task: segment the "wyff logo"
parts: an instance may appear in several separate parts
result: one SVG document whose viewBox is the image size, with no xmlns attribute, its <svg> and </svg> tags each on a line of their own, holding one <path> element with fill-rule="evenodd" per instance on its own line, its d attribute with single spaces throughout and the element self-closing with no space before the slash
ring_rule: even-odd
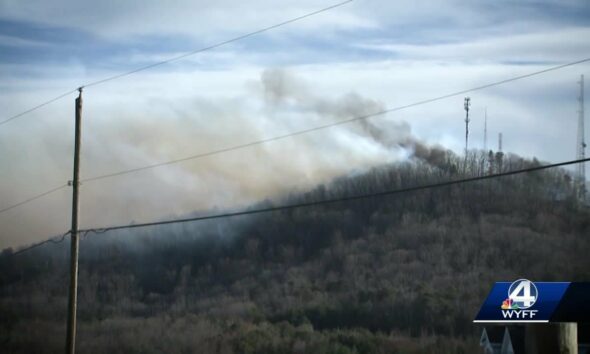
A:
<svg viewBox="0 0 590 354">
<path fill-rule="evenodd" d="M 489 293 L 474 321 L 478 323 L 542 322 L 548 322 L 552 320 L 557 322 L 573 318 L 581 318 L 577 303 L 583 304 L 587 302 L 590 292 L 590 282 L 586 288 L 586 283 L 552 282 L 532 282 L 526 279 L 520 279 L 513 282 L 496 282 Z M 571 313 L 575 313 L 577 317 L 572 317 Z M 563 313 L 559 313 L 560 308 Z"/>
<path fill-rule="evenodd" d="M 533 319 L 538 311 L 529 309 L 534 305 L 538 298 L 538 292 L 534 283 L 525 279 L 520 279 L 513 282 L 508 289 L 508 298 L 502 302 L 501 306 L 502 314 L 504 319 Z"/>
</svg>

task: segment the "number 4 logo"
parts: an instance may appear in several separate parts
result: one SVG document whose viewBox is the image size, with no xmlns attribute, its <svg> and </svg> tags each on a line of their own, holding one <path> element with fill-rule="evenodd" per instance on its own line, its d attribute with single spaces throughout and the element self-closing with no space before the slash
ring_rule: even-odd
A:
<svg viewBox="0 0 590 354">
<path fill-rule="evenodd" d="M 538 294 L 537 289 L 533 282 L 525 279 L 519 279 L 511 284 L 508 291 L 508 295 L 509 299 L 521 309 L 526 309 L 534 305 L 537 299 Z"/>
</svg>

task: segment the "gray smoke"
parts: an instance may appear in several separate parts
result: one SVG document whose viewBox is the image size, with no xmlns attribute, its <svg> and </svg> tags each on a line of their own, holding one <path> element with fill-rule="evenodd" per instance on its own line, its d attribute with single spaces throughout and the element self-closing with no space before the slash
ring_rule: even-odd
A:
<svg viewBox="0 0 590 354">
<path fill-rule="evenodd" d="M 264 71 L 261 80 L 264 90 L 264 95 L 269 105 L 275 107 L 293 105 L 301 109 L 313 112 L 329 121 L 339 121 L 361 117 L 369 118 L 357 120 L 362 133 L 387 148 L 398 147 L 413 140 L 409 124 L 403 121 L 387 121 L 386 124 L 377 125 L 373 120 L 379 120 L 380 116 L 375 114 L 379 112 L 383 112 L 386 108 L 383 103 L 367 98 L 362 97 L 358 93 L 352 92 L 331 100 L 313 94 L 304 83 L 297 80 L 287 71 L 278 69 Z M 355 126 L 351 125 L 350 129 L 355 130 Z"/>
<path fill-rule="evenodd" d="M 198 210 L 240 208 L 257 201 L 307 189 L 353 171 L 361 171 L 376 165 L 403 160 L 412 154 L 423 159 L 436 159 L 436 152 L 417 142 L 407 123 L 387 116 L 378 116 L 371 118 L 277 141 L 212 156 L 118 177 L 83 183 L 81 199 L 81 227 L 97 227 L 175 217 Z M 212 98 L 195 97 L 171 101 L 161 98 L 144 98 L 134 104 L 92 105 L 92 101 L 86 98 L 82 170 L 83 178 L 184 157 L 375 113 L 384 110 L 384 104 L 352 92 L 339 96 L 316 93 L 311 86 L 286 70 L 265 70 L 257 83 L 247 83 L 245 93 L 237 96 Z M 8 205 L 68 179 L 71 169 L 71 138 L 63 139 L 63 131 L 71 132 L 70 121 L 49 122 L 37 128 L 27 141 L 11 135 L 2 136 L 4 150 L 0 157 L 7 177 L 0 187 L 1 206 Z M 70 189 L 65 189 L 47 198 L 1 215 L 0 247 L 14 246 L 36 241 L 69 229 Z M 29 159 L 23 159 L 20 149 L 23 145 L 31 150 Z M 7 171 L 34 171 L 21 178 Z"/>
</svg>

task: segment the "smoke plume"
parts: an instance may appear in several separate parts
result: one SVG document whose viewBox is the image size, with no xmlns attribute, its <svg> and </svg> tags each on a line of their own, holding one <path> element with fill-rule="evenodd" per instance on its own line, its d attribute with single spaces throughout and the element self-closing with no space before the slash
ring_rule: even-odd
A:
<svg viewBox="0 0 590 354">
<path fill-rule="evenodd" d="M 441 159 L 439 152 L 419 143 L 412 135 L 409 124 L 388 116 L 378 116 L 351 123 L 229 152 L 116 177 L 85 182 L 81 190 L 81 227 L 98 227 L 173 217 L 199 210 L 243 207 L 255 201 L 307 189 L 341 175 L 404 159 L 411 155 L 428 161 Z M 82 179 L 122 170 L 172 160 L 340 121 L 370 115 L 383 110 L 384 104 L 353 92 L 338 95 L 314 92 L 314 88 L 287 70 L 265 70 L 258 81 L 246 83 L 244 94 L 227 97 L 192 97 L 169 101 L 160 97 L 146 99 L 134 105 L 112 104 L 85 108 L 82 165 Z M 7 177 L 0 190 L 2 205 L 9 205 L 50 185 L 66 182 L 71 170 L 71 140 L 57 138 L 60 127 L 57 123 L 47 123 L 36 130 L 29 145 L 31 160 L 23 159 L 20 150 L 6 148 L 1 158 Z M 64 189 L 45 199 L 0 215 L 2 226 L 0 247 L 15 246 L 39 240 L 69 230 L 70 190 Z M 4 147 L 22 144 L 17 137 L 3 139 Z M 33 171 L 21 180 L 8 171 Z M 22 188 L 26 184 L 35 188 Z"/>
</svg>

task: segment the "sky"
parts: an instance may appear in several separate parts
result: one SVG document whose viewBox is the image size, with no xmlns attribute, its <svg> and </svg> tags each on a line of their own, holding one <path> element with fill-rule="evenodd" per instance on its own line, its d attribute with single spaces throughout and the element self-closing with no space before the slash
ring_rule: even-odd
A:
<svg viewBox="0 0 590 354">
<path fill-rule="evenodd" d="M 411 1 L 355 0 L 338 8 L 229 44 L 84 90 L 82 161 L 82 179 L 212 151 L 404 105 L 590 57 L 590 2 L 584 0 L 538 1 Z M 0 0 L 0 121 L 85 84 L 187 53 L 336 4 L 338 1 L 194 1 L 138 1 Z M 81 228 L 99 227 L 172 218 L 203 210 L 239 209 L 254 202 L 308 189 L 340 176 L 407 159 L 411 152 L 395 143 L 410 138 L 462 153 L 464 143 L 463 95 L 371 118 L 365 123 L 353 123 L 243 149 L 102 180 L 84 182 L 81 188 Z M 469 94 L 471 99 L 470 148 L 483 149 L 484 115 L 487 109 L 488 148 L 497 149 L 497 134 L 502 131 L 504 151 L 552 162 L 575 159 L 579 75 L 589 76 L 590 65 L 586 63 Z M 0 210 L 65 183 L 71 178 L 73 149 L 74 93 L 0 126 Z M 64 188 L 45 197 L 0 214 L 0 248 L 22 246 L 69 230 L 72 190 Z"/>
</svg>

